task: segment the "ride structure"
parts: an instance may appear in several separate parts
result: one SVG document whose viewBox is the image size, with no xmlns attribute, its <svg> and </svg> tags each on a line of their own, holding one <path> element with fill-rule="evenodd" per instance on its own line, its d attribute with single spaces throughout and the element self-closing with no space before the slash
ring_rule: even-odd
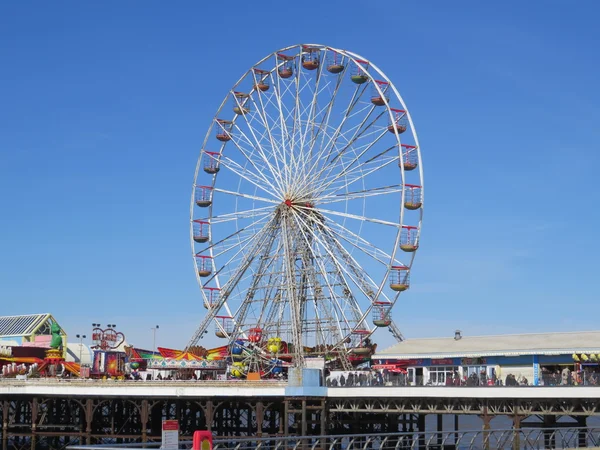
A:
<svg viewBox="0 0 600 450">
<path fill-rule="evenodd" d="M 195 269 L 206 314 L 186 348 L 194 347 L 210 329 L 227 343 L 230 375 L 241 378 L 269 377 L 280 374 L 285 367 L 304 367 L 308 358 L 320 357 L 328 367 L 348 369 L 369 357 L 375 349 L 371 336 L 377 328 L 388 328 L 399 342 L 403 336 L 390 315 L 401 294 L 409 288 L 409 276 L 420 240 L 424 195 L 421 155 L 416 131 L 406 104 L 391 81 L 374 63 L 350 51 L 315 44 L 290 46 L 267 55 L 244 74 L 229 91 L 215 114 L 203 143 L 195 174 L 191 205 L 191 240 Z"/>
</svg>

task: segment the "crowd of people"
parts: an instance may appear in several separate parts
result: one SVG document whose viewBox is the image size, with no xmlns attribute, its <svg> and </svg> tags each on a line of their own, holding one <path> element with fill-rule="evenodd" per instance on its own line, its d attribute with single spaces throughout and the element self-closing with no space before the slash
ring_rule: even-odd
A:
<svg viewBox="0 0 600 450">
<path fill-rule="evenodd" d="M 503 379 L 493 374 L 489 377 L 484 370 L 480 373 L 475 372 L 461 377 L 458 371 L 451 373 L 446 373 L 444 379 L 429 377 L 418 376 L 411 378 L 407 373 L 365 369 L 360 371 L 342 372 L 332 372 L 326 376 L 325 384 L 329 387 L 353 387 L 386 386 L 462 386 L 470 387 L 485 386 L 532 386 L 534 382 L 521 374 L 508 373 Z M 560 370 L 541 369 L 537 386 L 589 386 L 600 385 L 600 373 L 590 369 L 574 371 L 566 367 Z"/>
<path fill-rule="evenodd" d="M 570 386 L 587 385 L 591 386 L 598 385 L 600 380 L 600 374 L 597 368 L 586 367 L 582 370 L 576 371 L 572 371 L 567 366 L 562 369 L 558 368 L 553 370 L 548 368 L 542 368 L 541 372 L 540 385 L 549 386 Z"/>
</svg>

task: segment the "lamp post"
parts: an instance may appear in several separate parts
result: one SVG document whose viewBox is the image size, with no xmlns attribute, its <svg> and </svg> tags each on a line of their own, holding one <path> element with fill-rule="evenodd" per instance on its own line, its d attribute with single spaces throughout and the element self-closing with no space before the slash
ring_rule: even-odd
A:
<svg viewBox="0 0 600 450">
<path fill-rule="evenodd" d="M 156 351 L 156 332 L 159 328 L 159 325 L 155 325 L 155 326 L 151 328 L 151 329 L 153 333 L 153 355 Z"/>
<path fill-rule="evenodd" d="M 93 347 L 91 348 L 99 348 L 99 335 L 97 329 L 100 329 L 101 325 L 100 323 L 92 323 L 93 330 L 92 331 L 92 335 Z"/>
<path fill-rule="evenodd" d="M 80 341 L 79 352 L 79 363 L 81 367 L 82 359 L 82 342 L 86 337 L 86 335 L 84 335 L 76 334 L 76 339 L 77 337 Z"/>
</svg>

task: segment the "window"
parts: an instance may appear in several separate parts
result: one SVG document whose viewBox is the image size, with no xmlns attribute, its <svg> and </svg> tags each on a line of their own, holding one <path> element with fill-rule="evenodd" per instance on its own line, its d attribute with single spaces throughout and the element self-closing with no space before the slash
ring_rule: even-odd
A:
<svg viewBox="0 0 600 450">
<path fill-rule="evenodd" d="M 448 379 L 452 380 L 455 372 L 458 372 L 458 367 L 452 366 L 436 366 L 434 367 L 429 367 L 429 384 L 434 385 L 445 385 Z"/>
</svg>

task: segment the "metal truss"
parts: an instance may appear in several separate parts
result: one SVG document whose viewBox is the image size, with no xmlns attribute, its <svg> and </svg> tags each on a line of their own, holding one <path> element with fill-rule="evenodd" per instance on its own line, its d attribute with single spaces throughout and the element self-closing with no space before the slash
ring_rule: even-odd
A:
<svg viewBox="0 0 600 450">
<path fill-rule="evenodd" d="M 590 416 L 598 414 L 600 410 L 600 399 L 594 399 L 510 399 L 483 399 L 461 398 L 403 398 L 395 399 L 385 398 L 363 399 L 346 398 L 344 399 L 329 399 L 329 409 L 333 412 L 413 414 L 457 414 L 527 416 L 537 415 L 546 416 Z"/>
</svg>

